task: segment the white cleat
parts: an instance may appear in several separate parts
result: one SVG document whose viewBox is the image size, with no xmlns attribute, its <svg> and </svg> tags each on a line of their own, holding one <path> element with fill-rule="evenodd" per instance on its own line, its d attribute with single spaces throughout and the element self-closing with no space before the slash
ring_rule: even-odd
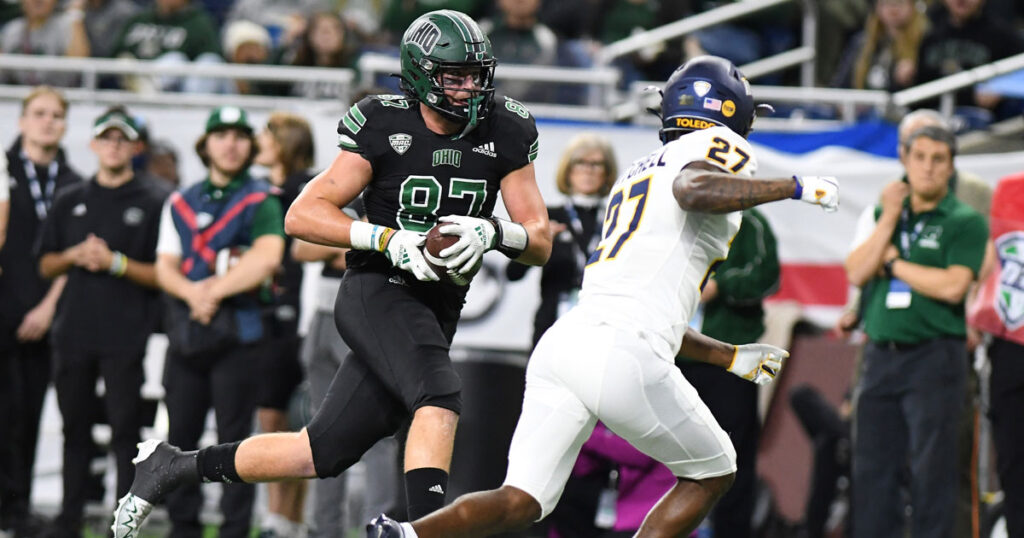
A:
<svg viewBox="0 0 1024 538">
<path fill-rule="evenodd" d="M 164 496 L 186 480 L 180 471 L 181 465 L 172 465 L 182 453 L 179 449 L 159 440 L 147 440 L 138 444 L 139 452 L 132 461 L 136 467 L 135 477 L 129 492 L 120 499 L 114 514 L 114 521 L 111 528 L 115 538 L 137 538 L 139 530 L 156 503 L 160 502 Z"/>
</svg>

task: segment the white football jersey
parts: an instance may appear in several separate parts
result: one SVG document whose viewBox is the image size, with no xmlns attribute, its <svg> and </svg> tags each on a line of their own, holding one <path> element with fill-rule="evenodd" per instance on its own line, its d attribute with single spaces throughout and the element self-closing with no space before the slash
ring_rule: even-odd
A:
<svg viewBox="0 0 1024 538">
<path fill-rule="evenodd" d="M 635 329 L 649 338 L 661 356 L 671 361 L 676 354 L 689 321 L 698 306 L 701 288 L 715 264 L 725 259 L 731 242 L 740 227 L 741 213 L 717 214 L 683 211 L 672 193 L 672 185 L 679 172 L 691 162 L 704 161 L 748 179 L 757 169 L 751 146 L 744 138 L 727 128 L 715 127 L 685 135 L 636 161 L 616 181 L 609 196 L 601 243 L 587 262 L 579 303 L 580 313 L 603 322 Z"/>
</svg>

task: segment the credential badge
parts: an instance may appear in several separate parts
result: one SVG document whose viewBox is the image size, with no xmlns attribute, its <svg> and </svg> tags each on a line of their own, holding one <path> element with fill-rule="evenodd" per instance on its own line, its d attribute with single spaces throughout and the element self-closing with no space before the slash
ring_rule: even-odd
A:
<svg viewBox="0 0 1024 538">
<path fill-rule="evenodd" d="M 389 141 L 391 146 L 399 155 L 403 155 L 411 146 L 412 139 L 411 135 L 403 133 L 397 133 L 389 136 Z"/>
</svg>

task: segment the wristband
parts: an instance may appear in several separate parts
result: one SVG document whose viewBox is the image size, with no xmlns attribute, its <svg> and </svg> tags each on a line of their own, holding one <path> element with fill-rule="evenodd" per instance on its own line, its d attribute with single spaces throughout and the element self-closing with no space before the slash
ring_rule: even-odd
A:
<svg viewBox="0 0 1024 538">
<path fill-rule="evenodd" d="M 894 278 L 893 275 L 893 264 L 897 258 L 894 258 L 887 261 L 882 264 L 882 270 L 886 277 L 890 279 Z"/>
<path fill-rule="evenodd" d="M 391 236 L 395 231 L 394 229 L 384 226 L 375 225 L 361 221 L 353 221 L 350 225 L 350 247 L 357 250 L 374 250 L 382 252 L 385 250 Z"/>
<path fill-rule="evenodd" d="M 498 251 L 511 259 L 516 259 L 524 252 L 528 245 L 529 237 L 527 232 L 524 226 L 518 223 L 496 218 L 496 217 L 487 218 L 495 228 L 495 245 L 487 247 Z"/>
<path fill-rule="evenodd" d="M 109 274 L 117 277 L 121 277 L 125 274 L 127 267 L 127 259 L 125 255 L 118 251 L 113 251 L 111 263 L 108 269 Z"/>
<path fill-rule="evenodd" d="M 798 176 L 794 175 L 793 179 L 796 184 L 795 193 L 791 198 L 797 200 L 801 200 L 803 192 L 803 184 Z"/>
</svg>

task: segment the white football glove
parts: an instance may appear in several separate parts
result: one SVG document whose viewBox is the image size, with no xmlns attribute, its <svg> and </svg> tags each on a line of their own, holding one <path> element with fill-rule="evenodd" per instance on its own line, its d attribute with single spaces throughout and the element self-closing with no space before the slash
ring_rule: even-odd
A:
<svg viewBox="0 0 1024 538">
<path fill-rule="evenodd" d="M 839 201 L 839 188 L 838 181 L 835 177 L 825 176 L 792 176 L 797 185 L 796 192 L 792 198 L 816 205 L 820 205 L 827 212 L 834 212 L 838 209 Z"/>
<path fill-rule="evenodd" d="M 420 281 L 438 281 L 439 277 L 435 274 L 426 261 L 420 248 L 425 242 L 425 235 L 407 230 L 397 230 L 392 233 L 383 251 L 387 258 L 397 268 L 410 272 Z"/>
<path fill-rule="evenodd" d="M 437 219 L 448 224 L 438 229 L 442 234 L 455 235 L 459 236 L 459 241 L 439 253 L 447 268 L 452 269 L 463 275 L 470 273 L 481 259 L 485 252 L 493 249 L 496 242 L 496 232 L 493 223 L 485 219 L 467 216 L 449 215 Z"/>
<path fill-rule="evenodd" d="M 785 359 L 789 357 L 789 353 L 781 348 L 766 344 L 756 343 L 736 346 L 732 363 L 727 370 L 742 378 L 760 385 L 770 384 L 782 367 Z"/>
</svg>

